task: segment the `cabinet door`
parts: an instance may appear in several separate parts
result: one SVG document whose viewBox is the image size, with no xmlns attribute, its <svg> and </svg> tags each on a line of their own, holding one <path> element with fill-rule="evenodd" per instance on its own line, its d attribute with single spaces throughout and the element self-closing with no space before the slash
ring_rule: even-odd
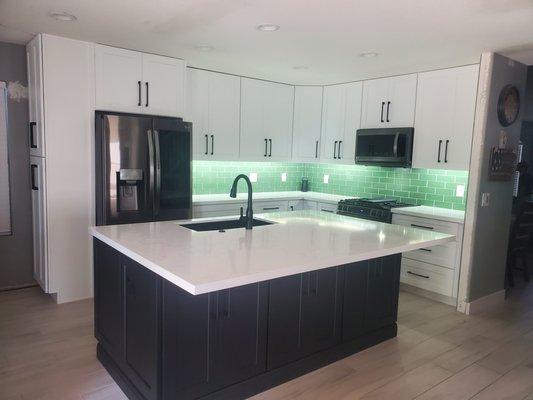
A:
<svg viewBox="0 0 533 400">
<path fill-rule="evenodd" d="M 340 335 L 340 325 L 341 321 L 340 317 L 341 303 L 339 296 L 341 292 L 339 289 L 339 268 L 335 267 L 311 272 L 304 274 L 303 281 L 301 315 L 301 343 L 305 356 L 333 346 L 339 341 Z"/>
<path fill-rule="evenodd" d="M 280 200 L 282 201 L 253 201 L 253 207 L 254 213 L 260 213 L 279 212 L 288 211 L 289 207 L 288 206 L 288 201 Z"/>
<path fill-rule="evenodd" d="M 27 59 L 28 81 L 29 124 L 29 133 L 30 155 L 44 157 L 45 153 L 44 127 L 43 90 L 42 65 L 42 42 L 41 35 L 38 35 L 28 43 L 26 47 Z"/>
<path fill-rule="evenodd" d="M 362 107 L 361 128 L 381 128 L 386 126 L 386 108 L 389 91 L 389 78 L 378 79 L 368 80 L 363 82 L 363 94 Z"/>
<path fill-rule="evenodd" d="M 415 131 L 413 155 L 413 167 L 420 168 L 469 169 L 469 163 L 477 87 L 478 65 L 419 73 L 416 106 Z"/>
<path fill-rule="evenodd" d="M 33 272 L 33 276 L 45 293 L 50 291 L 48 262 L 47 241 L 47 221 L 46 214 L 47 210 L 46 197 L 46 180 L 45 159 L 41 157 L 30 156 L 31 189 L 32 207 L 33 229 L 33 256 L 34 261 Z"/>
<path fill-rule="evenodd" d="M 212 340 L 212 371 L 216 387 L 223 387 L 249 378 L 266 370 L 266 352 L 268 297 L 268 283 L 258 283 L 233 288 L 217 292 L 213 297 L 211 305 L 216 313 L 216 322 L 211 336 Z"/>
<path fill-rule="evenodd" d="M 207 294 L 194 296 L 188 293 L 164 279 L 162 286 L 162 352 L 161 366 L 162 398 L 168 400 L 179 398 L 187 399 L 200 397 L 214 390 L 213 380 L 209 360 L 210 355 L 209 328 L 214 322 L 215 318 L 210 316 L 209 300 L 211 295 Z"/>
<path fill-rule="evenodd" d="M 160 347 L 158 322 L 159 314 L 160 279 L 153 272 L 129 259 L 124 258 L 125 278 L 125 304 L 124 309 L 125 315 L 124 362 L 128 377 L 146 399 L 156 399 L 158 391 L 158 374 Z"/>
<path fill-rule="evenodd" d="M 353 340 L 364 334 L 364 323 L 366 303 L 367 284 L 368 274 L 368 261 L 363 261 L 344 266 L 343 312 L 342 341 L 345 342 Z"/>
<path fill-rule="evenodd" d="M 267 133 L 264 129 L 264 94 L 266 86 L 266 82 L 247 78 L 241 78 L 241 113 L 240 136 L 240 159 L 247 160 L 266 161 L 268 156 L 268 144 Z"/>
<path fill-rule="evenodd" d="M 364 322 L 364 332 L 368 332 L 393 324 L 397 318 L 399 287 L 399 282 L 401 259 L 401 254 L 397 254 L 380 258 L 374 259 L 368 261 L 368 274 L 365 307 L 367 311 Z"/>
<path fill-rule="evenodd" d="M 191 68 L 187 68 L 187 91 L 186 114 L 186 119 L 192 123 L 193 159 L 211 159 L 209 144 L 208 124 L 209 88 L 209 72 Z"/>
<path fill-rule="evenodd" d="M 95 336 L 99 342 L 110 355 L 116 360 L 123 360 L 124 318 L 124 270 L 121 263 L 121 257 L 120 253 L 97 239 L 93 239 L 94 259 L 94 279 L 95 283 L 94 302 Z"/>
<path fill-rule="evenodd" d="M 343 135 L 338 146 L 337 159 L 340 163 L 351 165 L 354 164 L 355 157 L 356 131 L 360 128 L 362 95 L 362 82 L 355 82 L 344 85 L 345 89 L 345 97 L 346 101 L 345 110 L 345 118 Z"/>
<path fill-rule="evenodd" d="M 147 114 L 177 117 L 183 117 L 184 111 L 184 94 L 185 64 L 183 60 L 155 55 L 149 54 L 142 54 L 143 94 L 143 112 Z"/>
<path fill-rule="evenodd" d="M 265 88 L 263 126 L 263 131 L 269 140 L 268 161 L 286 161 L 291 159 L 292 143 L 293 109 L 294 105 L 294 86 L 276 83 L 266 82 Z"/>
<path fill-rule="evenodd" d="M 322 142 L 320 160 L 329 163 L 337 162 L 338 142 L 344 138 L 346 110 L 346 91 L 344 85 L 334 85 L 324 87 L 324 98 L 322 124 Z"/>
<path fill-rule="evenodd" d="M 142 57 L 141 53 L 102 45 L 95 45 L 96 103 L 96 108 L 103 110 L 129 112 L 138 113 L 142 112 L 142 80 Z"/>
<path fill-rule="evenodd" d="M 209 72 L 208 113 L 208 156 L 214 160 L 238 160 L 239 154 L 239 132 L 240 110 L 240 78 L 235 76 Z"/>
<path fill-rule="evenodd" d="M 411 74 L 388 78 L 389 84 L 387 102 L 385 106 L 385 116 L 386 126 L 391 127 L 412 127 L 414 122 L 417 82 L 417 74 Z"/>
<path fill-rule="evenodd" d="M 293 160 L 303 162 L 318 161 L 320 154 L 321 122 L 322 118 L 322 106 L 323 88 L 319 86 L 295 86 L 294 113 L 293 140 Z"/>
</svg>

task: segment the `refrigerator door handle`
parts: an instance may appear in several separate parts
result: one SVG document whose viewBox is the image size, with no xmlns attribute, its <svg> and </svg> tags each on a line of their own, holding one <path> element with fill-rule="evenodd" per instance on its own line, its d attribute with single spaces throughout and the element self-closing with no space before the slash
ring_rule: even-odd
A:
<svg viewBox="0 0 533 400">
<path fill-rule="evenodd" d="M 153 137 L 153 130 L 148 130 L 147 132 L 149 160 L 149 199 L 152 200 L 154 199 L 154 188 L 155 168 L 154 144 Z"/>
<path fill-rule="evenodd" d="M 154 129 L 154 136 L 155 158 L 155 181 L 154 204 L 154 209 L 156 216 L 159 212 L 159 207 L 161 187 L 161 163 L 160 152 L 159 131 Z"/>
</svg>

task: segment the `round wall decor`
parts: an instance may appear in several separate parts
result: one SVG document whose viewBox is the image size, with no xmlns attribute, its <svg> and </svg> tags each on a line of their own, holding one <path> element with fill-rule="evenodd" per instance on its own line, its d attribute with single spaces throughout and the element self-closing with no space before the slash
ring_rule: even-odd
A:
<svg viewBox="0 0 533 400">
<path fill-rule="evenodd" d="M 520 95 L 518 90 L 516 86 L 512 85 L 506 85 L 502 90 L 499 96 L 497 110 L 499 122 L 500 122 L 502 126 L 506 127 L 514 123 L 518 116 L 520 109 Z"/>
</svg>

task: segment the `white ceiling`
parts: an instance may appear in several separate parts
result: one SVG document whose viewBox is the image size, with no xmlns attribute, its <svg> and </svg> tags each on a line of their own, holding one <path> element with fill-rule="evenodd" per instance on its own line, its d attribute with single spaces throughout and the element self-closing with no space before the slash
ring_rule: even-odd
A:
<svg viewBox="0 0 533 400">
<path fill-rule="evenodd" d="M 511 55 L 528 64 L 533 64 L 533 0 L 238 0 L 0 0 L 0 41 L 26 43 L 34 33 L 41 32 L 183 58 L 192 66 L 284 82 L 315 84 L 332 83 L 418 71 L 477 62 L 482 51 L 496 51 Z M 48 17 L 49 11 L 64 11 L 78 16 L 76 22 L 61 22 Z M 260 32 L 254 27 L 262 23 L 274 23 L 282 26 L 278 32 Z M 214 51 L 202 52 L 194 48 L 199 45 L 215 46 Z M 378 52 L 377 58 L 362 58 L 357 55 L 364 52 Z M 294 66 L 309 66 L 308 70 L 294 70 Z"/>
</svg>

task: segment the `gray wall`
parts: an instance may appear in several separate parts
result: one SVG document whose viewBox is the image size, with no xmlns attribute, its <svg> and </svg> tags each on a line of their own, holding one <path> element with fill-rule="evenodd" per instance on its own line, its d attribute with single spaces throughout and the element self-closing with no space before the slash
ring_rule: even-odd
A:
<svg viewBox="0 0 533 400">
<path fill-rule="evenodd" d="M 0 236 L 0 289 L 21 286 L 34 283 L 32 275 L 33 266 L 31 197 L 29 181 L 29 160 L 27 128 L 28 124 L 28 101 L 24 99 L 18 102 L 8 98 L 8 139 L 11 194 L 12 236 Z M 26 54 L 24 46 L 0 42 L 0 80 L 8 82 L 14 82 L 18 81 L 27 87 Z"/>
<path fill-rule="evenodd" d="M 504 289 L 505 267 L 511 214 L 513 182 L 488 181 L 489 160 L 491 148 L 498 144 L 500 132 L 504 130 L 508 135 L 510 147 L 516 148 L 520 137 L 521 123 L 525 108 L 521 106 L 521 114 L 516 122 L 509 127 L 503 128 L 497 119 L 497 103 L 501 89 L 508 84 L 515 84 L 519 89 L 522 100 L 524 100 L 527 70 L 526 66 L 497 54 L 483 54 L 480 69 L 480 84 L 474 134 L 467 208 L 467 217 L 465 223 L 465 247 L 470 246 L 467 250 L 471 271 L 467 300 L 471 302 Z M 490 193 L 490 206 L 481 207 L 481 195 L 485 192 Z"/>
</svg>

